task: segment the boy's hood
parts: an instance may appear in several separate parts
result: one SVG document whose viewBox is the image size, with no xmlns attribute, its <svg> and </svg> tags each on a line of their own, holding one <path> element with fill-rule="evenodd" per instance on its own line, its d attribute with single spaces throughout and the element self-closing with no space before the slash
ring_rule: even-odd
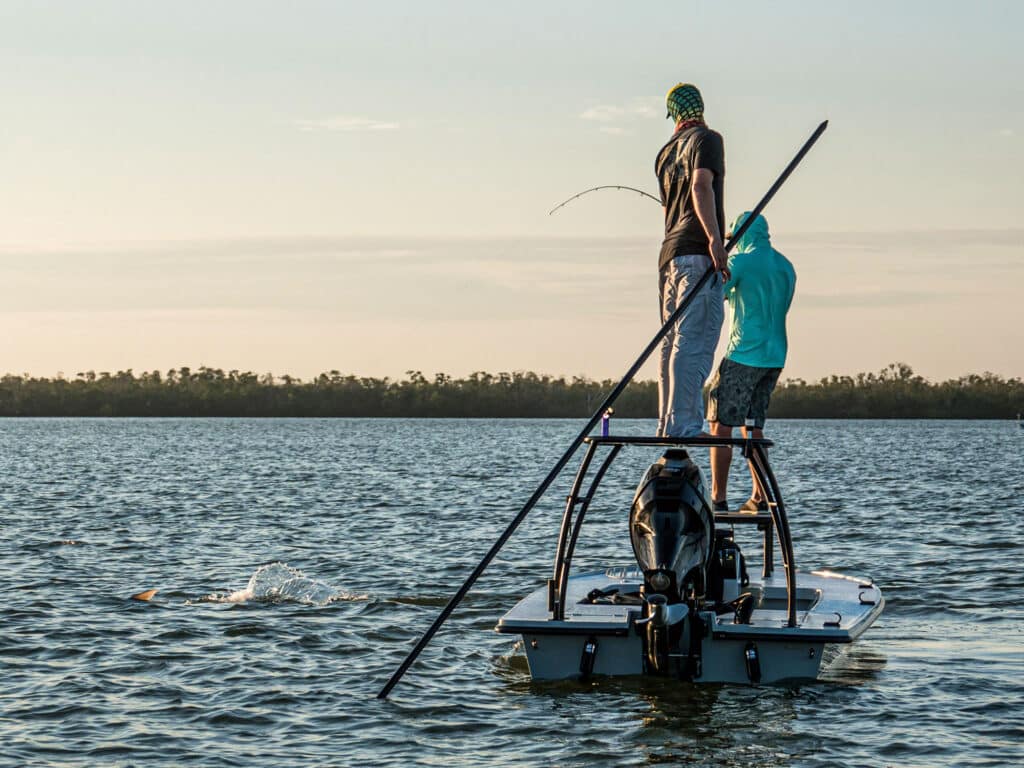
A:
<svg viewBox="0 0 1024 768">
<path fill-rule="evenodd" d="M 760 248 L 771 248 L 770 237 L 767 222 L 762 215 L 758 215 L 733 249 L 735 253 L 745 253 Z M 729 229 L 730 232 L 736 232 L 749 216 L 751 212 L 744 212 L 736 218 Z"/>
</svg>

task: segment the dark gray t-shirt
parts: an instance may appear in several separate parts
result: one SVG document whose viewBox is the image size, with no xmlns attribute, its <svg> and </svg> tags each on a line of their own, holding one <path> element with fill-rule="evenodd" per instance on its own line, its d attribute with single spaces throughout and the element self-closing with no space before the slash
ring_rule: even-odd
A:
<svg viewBox="0 0 1024 768">
<path fill-rule="evenodd" d="M 655 169 L 659 182 L 661 200 L 666 209 L 665 234 L 659 258 L 659 270 L 663 269 L 675 256 L 702 253 L 711 256 L 708 239 L 695 209 L 692 192 L 694 174 L 697 169 L 703 168 L 714 172 L 713 189 L 720 233 L 725 236 L 725 225 L 723 204 L 724 160 L 724 143 L 720 134 L 702 125 L 696 125 L 676 133 L 658 153 Z"/>
</svg>

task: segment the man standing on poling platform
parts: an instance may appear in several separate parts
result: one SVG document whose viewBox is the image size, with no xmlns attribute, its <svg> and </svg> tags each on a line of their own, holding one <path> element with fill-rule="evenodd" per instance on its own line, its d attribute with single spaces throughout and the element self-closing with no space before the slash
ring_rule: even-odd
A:
<svg viewBox="0 0 1024 768">
<path fill-rule="evenodd" d="M 723 138 L 705 125 L 703 99 L 695 85 L 679 83 L 667 94 L 667 115 L 676 121 L 673 135 L 656 156 L 656 170 L 665 217 L 665 235 L 659 257 L 659 282 L 662 323 L 666 321 L 711 265 L 728 280 L 727 258 L 722 237 L 725 227 L 723 192 L 725 168 Z M 660 364 L 658 436 L 693 437 L 703 433 L 704 415 L 702 388 L 711 370 L 723 320 L 723 281 L 718 273 L 705 283 L 663 341 Z"/>
</svg>

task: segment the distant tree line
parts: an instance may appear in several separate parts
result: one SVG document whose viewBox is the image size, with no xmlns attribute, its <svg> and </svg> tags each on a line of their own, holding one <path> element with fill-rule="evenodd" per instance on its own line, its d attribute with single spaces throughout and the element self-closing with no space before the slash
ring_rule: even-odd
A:
<svg viewBox="0 0 1024 768">
<path fill-rule="evenodd" d="M 79 373 L 73 378 L 44 378 L 9 374 L 0 378 L 0 416 L 104 416 L 473 417 L 587 417 L 617 382 L 541 375 L 530 372 L 476 373 L 458 379 L 439 372 L 429 379 L 418 371 L 408 371 L 404 380 L 359 377 L 330 370 L 306 382 L 294 377 L 200 367 L 147 372 L 137 375 L 132 371 Z M 1024 410 L 1024 382 L 987 373 L 932 384 L 903 364 L 893 364 L 878 373 L 828 377 L 812 383 L 797 378 L 781 382 L 773 397 L 770 416 L 778 418 L 1009 418 Z M 657 381 L 641 381 L 631 384 L 615 404 L 616 416 L 654 418 L 657 414 Z"/>
</svg>

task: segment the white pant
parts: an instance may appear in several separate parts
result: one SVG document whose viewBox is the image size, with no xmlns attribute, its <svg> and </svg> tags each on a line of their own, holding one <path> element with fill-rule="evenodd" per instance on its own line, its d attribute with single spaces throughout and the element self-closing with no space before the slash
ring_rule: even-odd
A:
<svg viewBox="0 0 1024 768">
<path fill-rule="evenodd" d="M 661 351 L 659 391 L 659 436 L 690 437 L 698 435 L 704 428 L 703 385 L 710 374 L 724 316 L 722 281 L 716 273 L 692 300 L 675 325 L 664 338 Z M 661 315 L 663 324 L 680 304 L 711 265 L 710 257 L 703 254 L 676 256 L 660 273 Z"/>
</svg>

